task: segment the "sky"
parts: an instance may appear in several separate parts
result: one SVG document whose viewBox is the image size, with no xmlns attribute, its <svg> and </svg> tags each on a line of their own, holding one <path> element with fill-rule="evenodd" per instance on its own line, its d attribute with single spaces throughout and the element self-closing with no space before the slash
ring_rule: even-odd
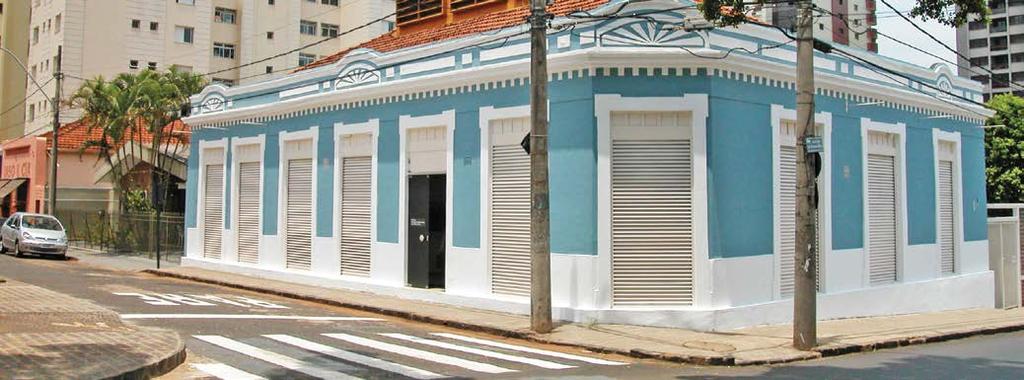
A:
<svg viewBox="0 0 1024 380">
<path fill-rule="evenodd" d="M 877 30 L 890 36 L 903 39 L 903 41 L 951 61 L 955 62 L 956 55 L 932 40 L 894 13 L 880 1 L 876 1 Z M 880 35 L 878 36 L 879 54 L 927 67 L 939 60 L 908 48 Z M 926 22 L 911 18 L 919 25 L 952 48 L 956 50 L 956 39 L 955 28 L 944 26 L 934 21 Z M 909 11 L 915 4 L 917 0 L 887 0 L 893 7 L 909 16 Z M 952 70 L 956 73 L 956 67 L 950 64 Z"/>
</svg>

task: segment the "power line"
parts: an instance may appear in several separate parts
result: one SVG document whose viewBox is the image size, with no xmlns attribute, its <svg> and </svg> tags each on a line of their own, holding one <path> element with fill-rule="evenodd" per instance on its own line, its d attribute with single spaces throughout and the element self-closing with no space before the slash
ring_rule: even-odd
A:
<svg viewBox="0 0 1024 380">
<path fill-rule="evenodd" d="M 19 106 L 23 104 L 30 98 L 40 91 L 41 89 L 37 87 L 37 89 L 17 103 L 1 113 L 0 112 L 0 117 L 1 117 Z M 40 87 L 45 86 L 55 78 L 51 78 L 40 85 Z"/>
</svg>

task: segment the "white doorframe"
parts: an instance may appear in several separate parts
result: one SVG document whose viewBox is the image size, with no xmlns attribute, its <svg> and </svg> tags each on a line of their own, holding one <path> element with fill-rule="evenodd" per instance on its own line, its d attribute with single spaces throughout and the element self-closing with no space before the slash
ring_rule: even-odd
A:
<svg viewBox="0 0 1024 380">
<path fill-rule="evenodd" d="M 453 180 L 454 176 L 453 165 L 453 158 L 455 123 L 455 110 L 451 109 L 435 115 L 418 116 L 400 115 L 399 122 L 399 223 L 400 228 L 398 240 L 402 254 L 400 267 L 402 271 L 403 285 L 408 284 L 408 248 L 407 244 L 408 224 L 407 216 L 408 198 L 408 182 L 407 163 L 408 157 L 406 135 L 409 129 L 437 127 L 446 127 L 446 194 L 445 247 L 446 269 L 451 255 L 453 240 Z"/>
<path fill-rule="evenodd" d="M 954 275 L 962 272 L 961 260 L 964 242 L 963 229 L 963 204 L 961 168 L 962 167 L 961 136 L 960 132 L 947 132 L 933 127 L 934 168 L 935 172 L 935 195 L 936 245 L 940 250 L 940 257 L 938 271 L 939 277 L 943 276 L 941 269 L 941 246 L 939 242 L 941 231 L 939 209 L 939 185 L 938 180 L 940 143 L 944 142 L 953 144 L 954 156 L 952 171 L 953 193 L 954 247 Z"/>
<path fill-rule="evenodd" d="M 906 172 L 906 125 L 902 123 L 886 123 L 874 121 L 868 118 L 861 118 L 862 157 L 863 237 L 863 262 L 862 287 L 872 287 L 870 280 L 870 222 L 868 192 L 868 159 L 869 151 L 868 140 L 869 132 L 880 132 L 895 135 L 897 139 L 897 151 L 895 156 L 896 174 L 896 187 L 897 218 L 896 223 L 898 240 L 896 244 L 896 283 L 901 282 L 905 277 L 904 262 L 904 256 L 908 249 L 908 232 L 906 226 L 907 211 Z"/>
<path fill-rule="evenodd" d="M 334 124 L 334 137 L 335 155 L 334 160 L 335 174 L 332 217 L 333 225 L 333 247 L 340 252 L 341 236 L 341 202 L 343 191 L 342 187 L 343 181 L 343 168 L 344 148 L 343 139 L 349 135 L 364 134 L 371 134 L 371 157 L 370 212 L 370 258 L 371 262 L 376 259 L 375 251 L 377 236 L 377 147 L 379 124 L 379 119 L 374 118 L 362 123 L 351 123 L 347 124 L 339 122 Z M 368 275 L 372 278 L 372 269 Z M 338 273 L 340 273 L 340 263 Z"/>
<path fill-rule="evenodd" d="M 235 241 L 232 245 L 234 249 L 235 264 L 248 265 L 239 261 L 239 248 L 237 243 L 238 237 L 239 200 L 240 196 L 240 165 L 244 162 L 259 162 L 260 176 L 259 186 L 260 186 L 258 215 L 259 219 L 257 229 L 262 237 L 263 217 L 263 198 L 264 200 L 263 188 L 265 180 L 264 156 L 265 152 L 265 134 L 260 134 L 256 136 L 246 137 L 236 137 L 231 139 L 232 153 L 232 165 L 231 187 L 233 191 L 231 213 L 232 237 Z M 241 147 L 257 145 L 258 157 L 246 157 L 239 153 Z M 259 252 L 262 253 L 262 240 L 260 237 L 257 242 L 259 248 Z"/>
<path fill-rule="evenodd" d="M 316 205 L 317 191 L 317 179 L 318 155 L 317 151 L 319 126 L 313 126 L 304 130 L 288 132 L 280 132 L 279 139 L 278 188 L 278 234 L 281 238 L 279 242 L 279 250 L 282 254 L 284 266 L 280 269 L 291 270 L 287 266 L 287 220 L 285 210 L 287 206 L 288 189 L 288 164 L 290 160 L 310 158 L 312 162 L 311 195 L 311 226 L 310 267 L 309 272 L 316 272 L 315 267 L 316 262 L 315 258 L 316 254 L 312 242 L 315 242 L 317 223 L 317 209 Z M 296 152 L 292 154 L 288 153 L 289 142 L 296 142 L 303 140 L 310 140 L 312 148 L 309 152 Z M 305 270 L 297 272 L 307 273 Z"/>
<path fill-rule="evenodd" d="M 201 242 L 205 242 L 206 238 L 205 229 L 205 217 L 206 211 L 204 205 L 206 199 L 205 190 L 207 171 L 207 165 L 225 165 L 227 151 L 228 137 L 214 140 L 199 140 L 199 176 L 197 186 L 198 194 L 196 208 L 197 225 L 198 233 Z M 205 244 L 200 244 L 202 250 L 197 257 L 206 259 Z M 221 193 L 223 198 L 226 189 L 227 181 L 223 181 Z M 221 256 L 223 259 L 223 240 L 222 238 L 221 251 Z M 220 225 L 221 231 L 223 238 L 223 225 Z"/>
<path fill-rule="evenodd" d="M 595 114 L 597 125 L 597 216 L 598 274 L 599 292 L 603 293 L 603 304 L 611 308 L 611 279 L 612 275 L 611 250 L 611 112 L 618 111 L 686 112 L 691 113 L 692 122 L 693 186 L 693 256 L 694 282 L 693 305 L 682 308 L 698 308 L 710 306 L 712 293 L 708 241 L 708 211 L 706 141 L 706 134 L 708 111 L 708 94 L 687 94 L 677 97 L 624 97 L 618 94 L 595 94 Z"/>
</svg>

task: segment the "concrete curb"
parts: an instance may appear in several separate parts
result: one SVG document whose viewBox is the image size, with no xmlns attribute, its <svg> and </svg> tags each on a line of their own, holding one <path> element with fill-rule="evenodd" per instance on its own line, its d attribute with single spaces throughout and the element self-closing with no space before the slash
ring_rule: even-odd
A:
<svg viewBox="0 0 1024 380">
<path fill-rule="evenodd" d="M 125 380 L 148 379 L 160 376 L 170 372 L 186 361 L 187 356 L 186 349 L 184 342 L 178 334 L 174 333 L 177 343 L 173 349 L 168 351 L 166 355 L 159 355 L 163 358 L 157 358 L 136 369 L 128 371 L 119 375 L 112 376 L 107 378 L 113 380 Z M 168 330 L 159 329 L 153 328 L 138 328 L 140 331 L 151 330 L 162 332 L 171 332 Z"/>
<path fill-rule="evenodd" d="M 848 344 L 819 347 L 811 351 L 783 357 L 747 360 L 729 355 L 711 355 L 707 356 L 674 354 L 637 348 L 628 350 L 587 344 L 552 340 L 545 335 L 521 330 L 516 330 L 427 316 L 408 311 L 392 309 L 302 294 L 257 287 L 213 279 L 151 269 L 141 271 L 153 275 L 216 285 L 299 300 L 364 311 L 411 320 L 501 336 L 560 346 L 580 348 L 597 353 L 614 354 L 643 359 L 652 359 L 676 363 L 710 366 L 745 366 L 770 365 L 805 361 L 848 354 L 960 339 L 980 335 L 989 335 L 1009 332 L 1024 331 L 1024 321 L 1009 325 L 993 327 L 973 328 L 962 331 L 943 332 L 925 336 L 907 337 L 860 344 Z"/>
</svg>

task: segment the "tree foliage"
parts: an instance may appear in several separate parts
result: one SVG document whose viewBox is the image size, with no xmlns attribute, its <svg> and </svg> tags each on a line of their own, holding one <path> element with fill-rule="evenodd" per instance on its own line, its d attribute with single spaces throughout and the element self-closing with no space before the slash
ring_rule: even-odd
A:
<svg viewBox="0 0 1024 380">
<path fill-rule="evenodd" d="M 988 103 L 989 107 L 996 111 L 995 115 L 988 120 L 988 125 L 1004 125 L 1006 126 L 986 129 L 985 139 L 986 156 L 986 170 L 988 197 L 989 202 L 996 203 L 1024 203 L 1024 98 L 1008 94 L 994 96 Z"/>
<path fill-rule="evenodd" d="M 142 157 L 151 157 L 151 164 L 161 176 L 165 176 L 171 162 L 167 162 L 167 156 L 177 156 L 188 142 L 181 127 L 167 129 L 181 117 L 181 108 L 188 100 L 189 96 L 200 91 L 206 83 L 201 76 L 171 68 L 167 71 L 146 70 L 136 73 L 122 73 L 109 80 L 101 76 L 85 81 L 70 99 L 72 105 L 83 110 L 83 120 L 90 135 L 99 130 L 98 138 L 85 142 L 81 149 L 96 149 L 111 168 L 111 179 L 121 198 L 123 206 L 131 189 L 122 189 L 122 179 L 128 175 Z M 167 178 L 152 178 L 159 183 Z M 149 144 L 149 152 L 145 152 L 145 144 Z"/>
<path fill-rule="evenodd" d="M 924 21 L 933 20 L 948 26 L 960 26 L 972 20 L 978 20 L 987 21 L 990 11 L 985 0 L 917 0 L 916 6 L 910 10 L 910 15 Z M 779 4 L 783 2 L 773 0 L 705 0 L 697 6 L 707 20 L 723 25 L 736 25 L 747 21 L 747 15 L 749 11 L 771 4 Z M 797 4 L 795 2 L 782 4 Z"/>
</svg>

